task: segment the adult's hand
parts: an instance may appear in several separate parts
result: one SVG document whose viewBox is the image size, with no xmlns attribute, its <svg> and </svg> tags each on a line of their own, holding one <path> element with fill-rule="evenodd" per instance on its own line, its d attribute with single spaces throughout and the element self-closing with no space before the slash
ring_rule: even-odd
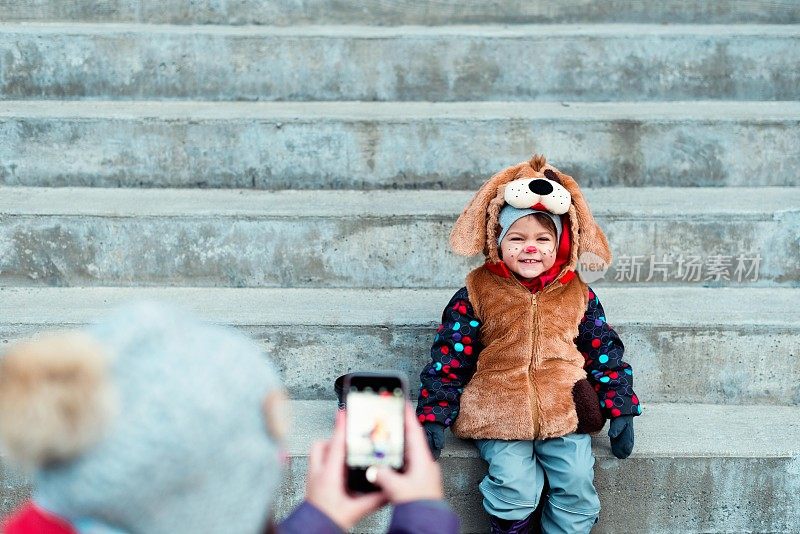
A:
<svg viewBox="0 0 800 534">
<path fill-rule="evenodd" d="M 405 472 L 399 473 L 388 467 L 382 467 L 377 470 L 374 483 L 381 488 L 391 504 L 397 504 L 419 500 L 441 500 L 444 495 L 442 485 L 441 469 L 438 463 L 434 461 L 429 448 L 425 433 L 418 421 L 410 404 L 406 404 L 405 415 Z"/>
<path fill-rule="evenodd" d="M 383 493 L 378 492 L 356 495 L 349 494 L 346 487 L 345 442 L 345 412 L 340 410 L 336 414 L 333 436 L 330 440 L 317 442 L 312 447 L 309 457 L 306 490 L 306 500 L 324 513 L 344 531 L 348 531 L 363 518 L 386 504 L 387 498 Z"/>
</svg>

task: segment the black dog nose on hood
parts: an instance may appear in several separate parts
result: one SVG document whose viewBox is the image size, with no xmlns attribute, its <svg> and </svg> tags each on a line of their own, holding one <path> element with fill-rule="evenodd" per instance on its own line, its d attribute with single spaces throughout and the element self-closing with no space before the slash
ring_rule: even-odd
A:
<svg viewBox="0 0 800 534">
<path fill-rule="evenodd" d="M 553 192 L 553 187 L 551 183 L 547 180 L 543 179 L 535 179 L 530 182 L 528 186 L 530 190 L 534 193 L 538 195 L 547 195 Z"/>
</svg>

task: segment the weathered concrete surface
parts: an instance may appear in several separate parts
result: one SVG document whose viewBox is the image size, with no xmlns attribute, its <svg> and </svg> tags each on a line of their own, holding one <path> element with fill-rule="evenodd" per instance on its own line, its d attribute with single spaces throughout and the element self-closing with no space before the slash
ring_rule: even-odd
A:
<svg viewBox="0 0 800 534">
<path fill-rule="evenodd" d="M 406 373 L 416 388 L 416 380 L 429 355 L 434 330 L 454 289 L 388 290 L 140 288 L 0 288 L 0 350 L 12 341 L 45 330 L 79 327 L 103 316 L 111 307 L 136 299 L 160 300 L 188 308 L 213 321 L 236 326 L 259 341 L 280 368 L 292 396 L 298 399 L 334 399 L 332 381 L 343 372 L 393 367 Z M 800 289 L 609 288 L 594 284 L 611 323 L 619 331 L 626 348 L 626 359 L 634 367 L 636 391 L 643 402 L 697 402 L 729 404 L 800 404 L 800 322 L 794 312 Z"/>
<path fill-rule="evenodd" d="M 586 186 L 756 186 L 797 185 L 800 165 L 800 104 L 796 102 L 733 102 L 547 103 L 523 104 L 511 102 L 413 103 L 342 102 L 336 103 L 94 102 L 0 101 L 0 184 L 37 186 L 170 187 L 231 187 L 270 189 L 475 188 L 499 169 L 539 151 Z"/>
<path fill-rule="evenodd" d="M 487 1 L 483 0 L 391 0 L 364 0 L 357 2 L 334 0 L 275 1 L 249 0 L 194 0 L 190 2 L 178 0 L 0 0 L 0 21 L 15 21 L 137 22 L 183 24 L 258 24 L 281 25 L 304 24 L 373 24 L 377 25 L 487 23 L 626 22 L 689 23 L 800 23 L 800 7 L 792 0 L 727 0 L 723 2 L 709 2 L 702 0 L 666 0 L 655 3 L 639 0 L 584 0 L 555 2 L 544 0 Z"/>
<path fill-rule="evenodd" d="M 166 190 L 76 188 L 53 189 L 0 187 L 0 281 L 5 285 L 87 286 L 172 285 L 255 287 L 449 287 L 460 285 L 466 272 L 479 259 L 457 257 L 449 252 L 448 237 L 454 218 L 472 195 L 465 191 L 308 191 Z M 605 278 L 609 284 L 694 285 L 796 285 L 800 279 L 800 188 L 603 188 L 584 191 L 617 256 Z M 681 255 L 685 263 L 696 258 L 699 268 L 694 274 L 680 264 Z M 725 264 L 719 277 L 711 271 L 715 256 Z M 665 271 L 657 272 L 660 261 Z"/>
<path fill-rule="evenodd" d="M 7 514 L 27 498 L 30 492 L 28 478 L 18 471 L 7 466 L 4 458 L 0 457 L 0 519 Z"/>
<path fill-rule="evenodd" d="M 800 518 L 800 409 L 791 407 L 726 407 L 710 405 L 656 404 L 647 406 L 643 416 L 636 419 L 636 445 L 633 455 L 623 462 L 611 456 L 605 431 L 595 437 L 593 446 L 596 457 L 595 480 L 603 507 L 600 522 L 592 532 L 612 533 L 629 532 L 659 533 L 688 532 L 795 532 Z M 308 452 L 313 442 L 330 435 L 335 406 L 333 402 L 296 401 L 292 403 L 293 419 L 298 423 L 291 425 L 288 446 L 290 459 L 278 500 L 278 518 L 288 513 L 303 496 Z M 487 470 L 471 444 L 449 436 L 441 462 L 447 497 L 462 520 L 462 532 L 488 532 L 476 486 Z M 354 532 L 385 532 L 388 516 L 388 511 L 361 523 Z M 4 479 L 3 486 L 19 488 L 19 481 Z M 24 488 L 14 489 L 14 498 L 23 498 Z M 14 502 L 5 502 L 3 512 L 7 512 Z"/>
<path fill-rule="evenodd" d="M 596 457 L 595 480 L 603 506 L 600 522 L 593 531 L 614 533 L 627 532 L 791 532 L 800 522 L 800 409 L 788 407 L 726 407 L 710 405 L 665 404 L 646 407 L 644 415 L 636 420 L 636 450 L 624 463 L 612 457 L 604 431 L 595 438 L 593 446 Z M 442 463 L 448 497 L 462 519 L 464 532 L 484 532 L 488 531 L 476 485 L 485 472 L 485 464 L 479 461 L 472 445 L 448 436 Z M 314 440 L 324 438 L 331 428 L 333 403 L 296 402 L 294 420 L 308 422 L 308 426 L 292 435 L 289 445 L 292 460 L 278 509 L 287 511 L 300 500 L 304 486 L 305 456 Z M 372 523 L 362 524 L 358 532 L 382 532 L 385 526 Z"/>
<path fill-rule="evenodd" d="M 0 99 L 52 98 L 56 99 L 95 98 L 134 99 L 152 98 L 218 100 L 379 100 L 383 101 L 544 100 L 689 100 L 693 99 L 794 100 L 800 98 L 800 28 L 796 25 L 586 25 L 456 26 L 387 28 L 363 26 L 258 27 L 79 24 L 0 24 L 0 49 L 7 50 L 0 59 Z"/>
</svg>

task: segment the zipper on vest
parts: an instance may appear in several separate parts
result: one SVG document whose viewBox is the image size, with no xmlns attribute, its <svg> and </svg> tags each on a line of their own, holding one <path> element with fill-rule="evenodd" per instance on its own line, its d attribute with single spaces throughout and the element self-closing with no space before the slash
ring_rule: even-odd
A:
<svg viewBox="0 0 800 534">
<path fill-rule="evenodd" d="M 536 322 L 535 318 L 537 303 L 537 298 L 536 294 L 531 294 L 531 346 L 532 350 L 531 359 L 528 376 L 531 392 L 531 420 L 534 440 L 538 437 L 540 423 L 539 425 L 540 413 L 538 399 L 533 375 L 535 366 L 538 364 L 538 356 L 536 348 Z"/>
</svg>

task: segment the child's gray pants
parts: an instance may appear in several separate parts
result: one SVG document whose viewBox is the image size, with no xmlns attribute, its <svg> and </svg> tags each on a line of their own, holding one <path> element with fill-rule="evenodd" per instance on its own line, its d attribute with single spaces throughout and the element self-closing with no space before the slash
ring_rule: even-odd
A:
<svg viewBox="0 0 800 534">
<path fill-rule="evenodd" d="M 599 498 L 593 484 L 594 456 L 591 449 L 591 437 L 587 434 L 570 434 L 564 437 L 532 441 L 474 440 L 482 458 L 489 463 L 488 473 L 479 485 L 485 510 L 492 516 L 512 520 L 523 519 L 535 511 L 543 488 L 545 472 L 551 491 L 542 515 L 542 532 L 546 534 L 561 533 L 584 533 L 590 531 L 599 514 L 600 508 Z"/>
</svg>

